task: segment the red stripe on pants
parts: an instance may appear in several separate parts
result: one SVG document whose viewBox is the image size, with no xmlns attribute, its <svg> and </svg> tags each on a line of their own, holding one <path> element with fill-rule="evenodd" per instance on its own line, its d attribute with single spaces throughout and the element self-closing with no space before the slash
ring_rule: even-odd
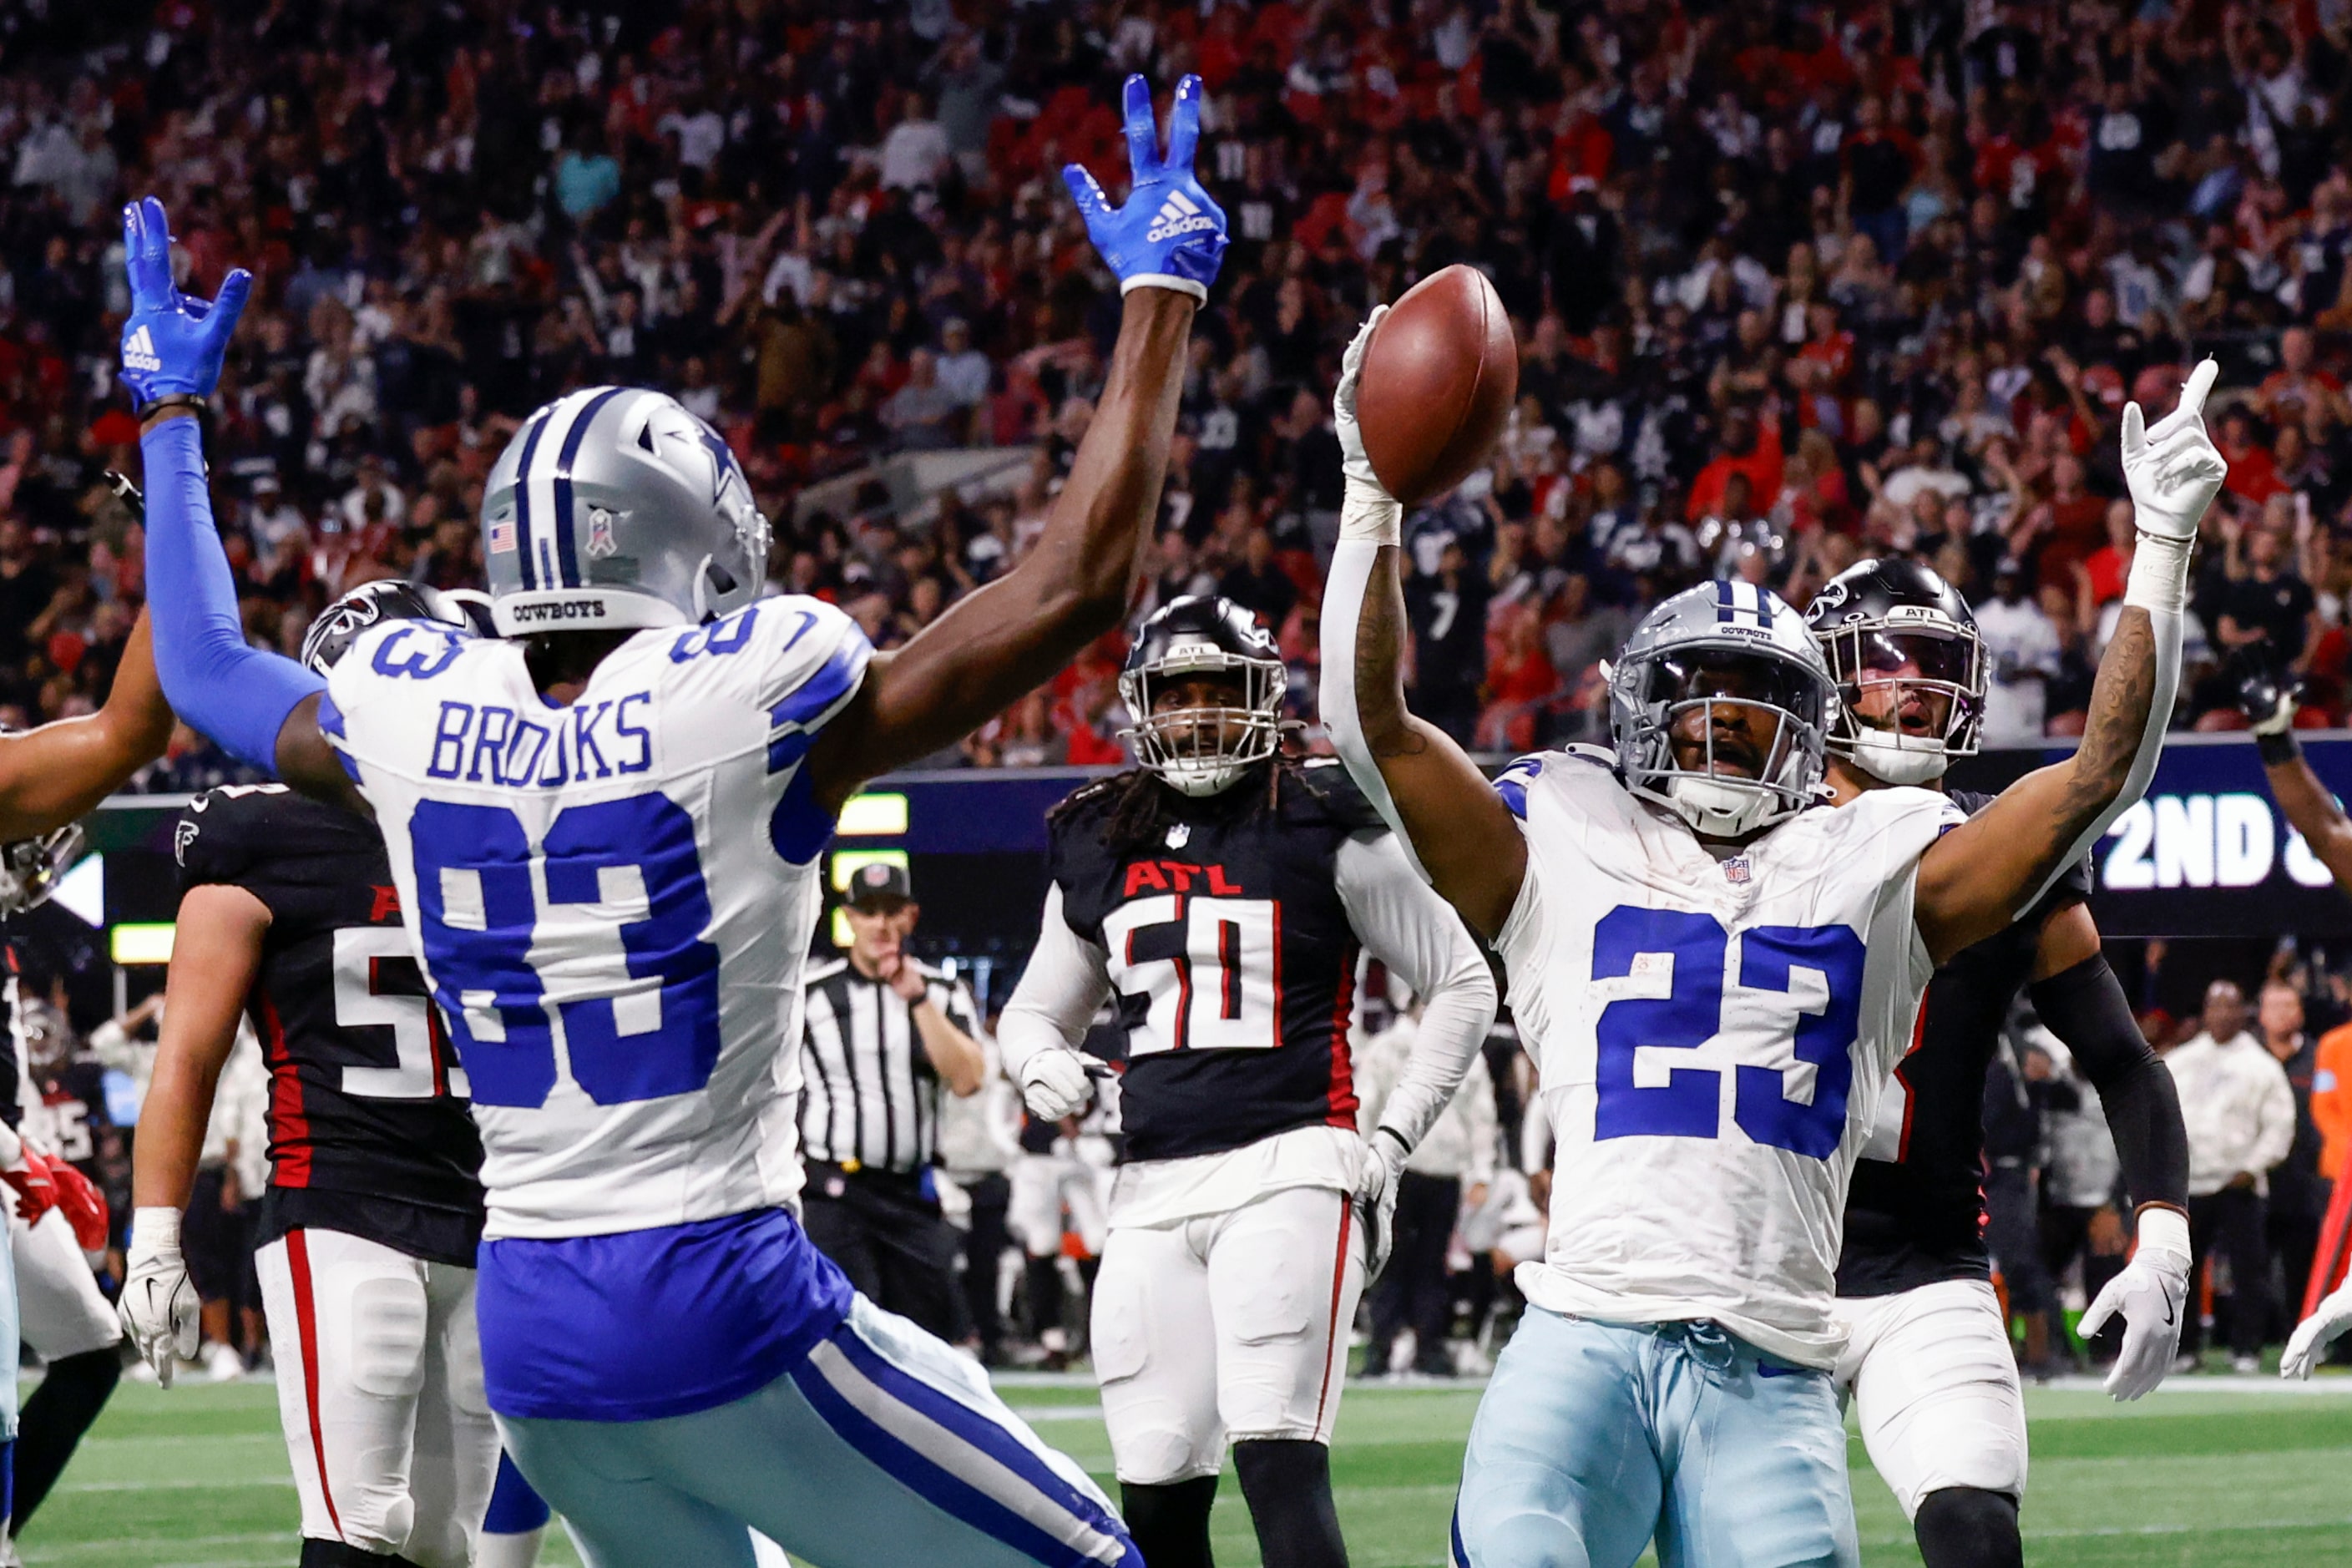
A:
<svg viewBox="0 0 2352 1568">
<path fill-rule="evenodd" d="M 315 1307 L 305 1232 L 298 1228 L 289 1232 L 286 1240 L 295 1305 L 306 1405 L 321 1493 L 339 1540 L 342 1533 L 338 1512 L 333 1503 L 324 1446 L 319 1395 L 319 1360 Z"/>
<path fill-rule="evenodd" d="M 1327 1338 L 1327 1360 L 1315 1425 L 1319 1433 L 1332 1383 L 1332 1364 L 1334 1356 L 1344 1352 L 1338 1333 L 1344 1287 L 1344 1276 L 1353 1220 L 1353 1195 L 1342 1192 L 1340 1222 L 1329 1310 L 1329 1323 Z"/>
</svg>

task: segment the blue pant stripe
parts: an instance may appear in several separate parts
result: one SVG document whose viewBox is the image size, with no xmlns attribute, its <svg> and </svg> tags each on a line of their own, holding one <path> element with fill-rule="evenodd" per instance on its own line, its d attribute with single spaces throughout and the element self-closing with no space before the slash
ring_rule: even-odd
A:
<svg viewBox="0 0 2352 1568">
<path fill-rule="evenodd" d="M 1066 1512 L 1106 1534 L 1119 1535 L 1122 1527 L 1092 1500 L 1074 1487 L 1043 1458 L 1003 1426 L 889 1361 L 855 1331 L 854 1320 L 845 1323 L 833 1336 L 835 1343 L 860 1372 L 898 1400 L 992 1458 Z"/>
<path fill-rule="evenodd" d="M 1449 1520 L 1450 1561 L 1454 1568 L 1470 1568 L 1469 1559 L 1461 1534 L 1458 1492 L 1456 1503 Z"/>
<path fill-rule="evenodd" d="M 797 1388 L 836 1435 L 871 1462 L 935 1506 L 1049 1568 L 1105 1568 L 1101 1562 L 1046 1532 L 872 1421 L 835 1389 L 813 1361 L 804 1361 L 791 1373 Z M 828 1342 L 841 1350 L 870 1378 L 880 1358 L 854 1352 L 866 1349 L 845 1326 Z M 905 1398 L 904 1384 L 920 1384 L 900 1373 L 888 1380 L 873 1378 L 885 1392 L 929 1417 L 932 1415 L 922 1404 Z M 1076 1510 L 1070 1510 L 1117 1541 L 1125 1539 L 1119 1527 Z M 1038 1488 L 1061 1507 L 1070 1489 L 1055 1477 L 1053 1489 Z M 992 1424 L 985 1424 L 992 1434 L 1003 1436 Z"/>
</svg>

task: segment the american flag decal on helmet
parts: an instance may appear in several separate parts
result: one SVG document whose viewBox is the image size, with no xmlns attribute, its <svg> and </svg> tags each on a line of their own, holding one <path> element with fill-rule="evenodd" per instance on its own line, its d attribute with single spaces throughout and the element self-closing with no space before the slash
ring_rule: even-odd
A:
<svg viewBox="0 0 2352 1568">
<path fill-rule="evenodd" d="M 488 531 L 488 549 L 494 552 L 512 552 L 516 547 L 516 528 L 513 521 L 509 519 L 492 522 Z"/>
</svg>

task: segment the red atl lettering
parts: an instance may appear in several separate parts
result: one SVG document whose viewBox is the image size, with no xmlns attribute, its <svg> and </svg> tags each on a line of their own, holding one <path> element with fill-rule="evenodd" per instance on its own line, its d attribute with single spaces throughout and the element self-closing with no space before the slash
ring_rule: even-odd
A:
<svg viewBox="0 0 2352 1568">
<path fill-rule="evenodd" d="M 1145 889 L 1163 892 L 1168 890 L 1167 879 L 1154 863 L 1148 861 L 1137 861 L 1129 865 L 1122 898 L 1130 898 Z"/>
<path fill-rule="evenodd" d="M 1220 863 L 1207 868 L 1209 892 L 1213 895 L 1225 896 L 1238 896 L 1243 890 L 1239 884 L 1227 880 L 1224 868 Z"/>
<path fill-rule="evenodd" d="M 1131 897 L 1145 887 L 1155 891 L 1192 892 L 1195 878 L 1204 879 L 1208 893 L 1220 896 L 1238 896 L 1244 891 L 1240 884 L 1229 879 L 1223 864 L 1204 865 L 1165 859 L 1155 862 L 1139 861 L 1129 865 L 1123 897 Z"/>
<path fill-rule="evenodd" d="M 373 886 L 373 897 L 370 920 L 372 923 L 401 916 L 401 908 L 397 888 L 391 886 Z"/>
<path fill-rule="evenodd" d="M 1181 892 L 1191 892 L 1192 876 L 1201 868 L 1197 865 L 1170 860 L 1164 860 L 1159 863 L 1162 868 L 1175 882 L 1175 890 Z"/>
</svg>

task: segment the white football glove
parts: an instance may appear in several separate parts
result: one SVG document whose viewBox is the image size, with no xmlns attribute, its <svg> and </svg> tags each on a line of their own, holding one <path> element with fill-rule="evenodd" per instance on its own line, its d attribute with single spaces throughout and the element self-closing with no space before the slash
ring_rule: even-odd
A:
<svg viewBox="0 0 2352 1568">
<path fill-rule="evenodd" d="M 2112 1317 L 2121 1315 L 2124 1324 L 2124 1347 L 2103 1386 L 2116 1401 L 2136 1401 L 2159 1385 L 2177 1354 L 2189 1282 L 2190 1255 L 2186 1217 L 2173 1209 L 2151 1207 L 2142 1212 L 2137 1227 L 2137 1246 L 2130 1261 L 2097 1295 L 2081 1319 L 2078 1331 L 2085 1341 L 2095 1335 Z"/>
<path fill-rule="evenodd" d="M 1373 332 L 1391 308 L 1385 304 L 1376 307 L 1351 341 L 1343 356 L 1341 375 L 1333 398 L 1334 429 L 1343 455 L 1344 489 L 1340 536 L 1344 539 L 1368 539 L 1381 544 L 1396 544 L 1401 539 L 1402 507 L 1383 487 L 1368 457 L 1357 412 L 1357 395 L 1363 362 Z"/>
<path fill-rule="evenodd" d="M 1368 345 L 1378 325 L 1391 307 L 1384 304 L 1376 307 L 1360 327 L 1344 353 L 1340 376 L 1333 399 L 1335 429 L 1343 455 L 1343 475 L 1351 485 L 1361 483 L 1385 494 L 1366 454 L 1356 410 L 1358 386 Z"/>
<path fill-rule="evenodd" d="M 2209 356 L 2194 368 L 2174 411 L 2152 426 L 2147 426 L 2137 401 L 2126 405 L 2122 422 L 2122 466 L 2135 507 L 2136 525 L 2140 532 L 2157 537 L 2184 540 L 2192 537 L 2227 474 L 2227 467 L 2207 433 L 2201 412 L 2218 374 L 2218 363 Z"/>
<path fill-rule="evenodd" d="M 1366 1243 L 1365 1283 L 1368 1288 L 1382 1272 L 1393 1245 L 1393 1217 L 1398 1199 L 1398 1185 L 1408 1154 L 1401 1135 L 1383 1126 L 1368 1138 L 1355 1194 Z"/>
<path fill-rule="evenodd" d="M 1021 1086 L 1024 1101 L 1030 1113 L 1043 1121 L 1055 1121 L 1078 1113 L 1087 1103 L 1092 1085 L 1079 1053 L 1066 1048 L 1049 1047 L 1034 1052 L 1022 1068 Z"/>
<path fill-rule="evenodd" d="M 2294 1328 L 2281 1359 L 2280 1373 L 2284 1378 L 2306 1379 L 2333 1342 L 2352 1327 L 2352 1280 L 2323 1298 L 2311 1315 Z"/>
<path fill-rule="evenodd" d="M 186 1268 L 180 1244 L 181 1212 L 161 1206 L 135 1209 L 127 1258 L 126 1276 L 118 1305 L 120 1319 L 135 1349 L 155 1370 L 162 1387 L 170 1387 L 179 1359 L 193 1359 L 200 1346 L 200 1300 Z"/>
</svg>

